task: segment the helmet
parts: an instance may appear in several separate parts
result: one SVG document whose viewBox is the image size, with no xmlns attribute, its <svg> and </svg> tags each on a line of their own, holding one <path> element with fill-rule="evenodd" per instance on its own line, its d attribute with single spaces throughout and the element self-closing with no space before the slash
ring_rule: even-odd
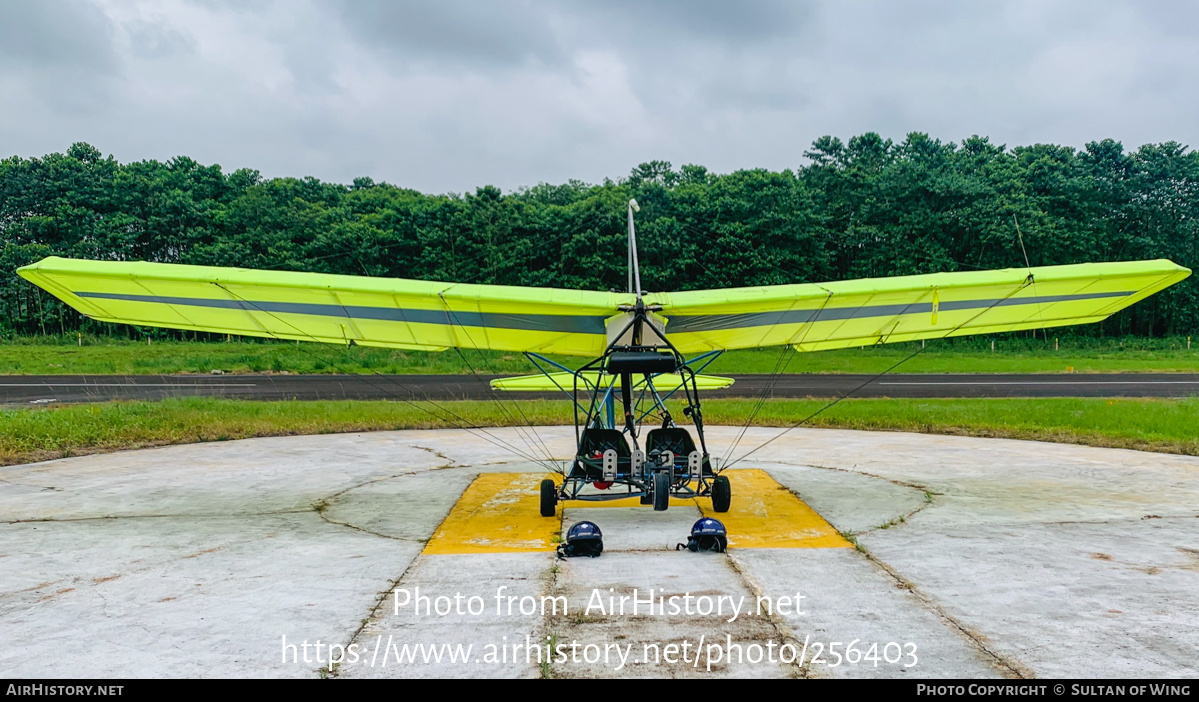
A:
<svg viewBox="0 0 1199 702">
<path fill-rule="evenodd" d="M 602 533 L 597 524 L 587 521 L 582 521 L 573 525 L 568 529 L 565 543 L 559 546 L 558 552 L 560 557 L 569 557 L 580 556 L 597 557 L 603 552 Z"/>
<path fill-rule="evenodd" d="M 602 541 L 602 533 L 599 527 L 594 523 L 587 521 L 582 521 L 572 525 L 568 531 L 566 539 L 568 543 L 583 540 L 597 540 Z"/>
<path fill-rule="evenodd" d="M 704 535 L 721 536 L 727 536 L 727 532 L 724 526 L 719 520 L 708 517 L 704 517 L 697 521 L 692 528 L 692 536 Z"/>
<path fill-rule="evenodd" d="M 679 549 L 684 547 L 693 552 L 708 551 L 723 553 L 727 548 L 727 532 L 724 526 L 719 520 L 704 516 L 693 525 L 687 544 L 679 544 Z"/>
</svg>

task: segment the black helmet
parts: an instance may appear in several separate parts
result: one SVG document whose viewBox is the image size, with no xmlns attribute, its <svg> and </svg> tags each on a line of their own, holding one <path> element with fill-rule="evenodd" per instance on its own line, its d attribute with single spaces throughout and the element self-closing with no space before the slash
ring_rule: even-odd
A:
<svg viewBox="0 0 1199 702">
<path fill-rule="evenodd" d="M 602 532 L 596 524 L 588 521 L 582 521 L 573 525 L 568 529 L 565 543 L 559 546 L 558 551 L 560 557 L 571 557 L 578 556 L 597 557 L 603 552 Z"/>
<path fill-rule="evenodd" d="M 684 547 L 693 552 L 708 551 L 721 553 L 727 549 L 727 532 L 723 524 L 718 520 L 709 517 L 705 517 L 698 520 L 693 526 L 687 544 L 679 544 L 676 550 L 680 550 Z"/>
</svg>

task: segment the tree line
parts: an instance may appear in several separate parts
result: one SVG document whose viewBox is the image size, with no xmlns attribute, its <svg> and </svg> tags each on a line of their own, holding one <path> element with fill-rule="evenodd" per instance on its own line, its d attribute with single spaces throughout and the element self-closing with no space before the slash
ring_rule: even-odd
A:
<svg viewBox="0 0 1199 702">
<path fill-rule="evenodd" d="M 1089 143 L 1082 149 L 1042 144 L 1008 148 L 976 135 L 957 144 L 914 133 L 899 143 L 870 132 L 847 140 L 824 136 L 804 152 L 805 163 L 781 172 L 758 169 L 717 174 L 702 166 L 653 161 L 634 167 L 627 177 L 600 183 L 541 184 L 507 193 L 489 185 L 470 193 L 433 195 L 361 177 L 346 185 L 305 178 L 266 178 L 246 168 L 230 172 L 183 157 L 121 164 L 84 142 L 39 158 L 10 157 L 0 164 L 0 336 L 114 331 L 82 317 L 11 272 L 48 255 L 107 260 L 136 260 L 546 287 L 623 290 L 626 285 L 626 201 L 635 197 L 644 289 L 683 290 L 1012 267 L 1083 262 L 1166 258 L 1195 269 L 1199 263 L 1199 154 L 1178 143 L 1148 144 L 1130 152 L 1112 139 Z M 1080 334 L 1161 336 L 1199 331 L 1199 285 L 1194 277 Z"/>
</svg>

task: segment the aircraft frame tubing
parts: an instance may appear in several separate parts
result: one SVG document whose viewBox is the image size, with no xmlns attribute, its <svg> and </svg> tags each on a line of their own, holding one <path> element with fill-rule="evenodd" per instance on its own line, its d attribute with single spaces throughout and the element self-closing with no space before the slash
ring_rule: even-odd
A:
<svg viewBox="0 0 1199 702">
<path fill-rule="evenodd" d="M 713 479 L 720 471 L 713 469 L 706 445 L 696 372 L 682 354 L 660 334 L 674 360 L 674 372 L 680 376 L 680 386 L 666 395 L 667 399 L 681 389 L 684 396 L 684 415 L 694 422 L 699 445 L 699 466 L 689 465 L 688 456 L 676 456 L 668 465 L 641 452 L 638 440 L 640 421 L 656 411 L 661 411 L 663 429 L 677 426 L 652 380 L 661 372 L 638 372 L 626 370 L 610 374 L 607 369 L 613 353 L 662 352 L 662 346 L 639 346 L 641 324 L 648 324 L 645 308 L 637 307 L 633 318 L 613 337 L 618 341 L 634 324 L 634 345 L 620 347 L 615 340 L 599 356 L 573 372 L 572 398 L 574 407 L 576 438 L 576 455 L 558 492 L 559 500 L 604 501 L 651 495 L 654 475 L 660 472 L 670 472 L 670 495 L 683 498 L 711 496 Z M 641 456 L 640 466 L 630 456 L 622 467 L 618 461 L 605 472 L 604 458 L 584 455 L 584 439 L 588 429 L 617 430 L 612 412 L 617 394 L 620 398 L 624 421 L 620 431 L 632 445 L 631 456 Z M 591 371 L 599 371 L 596 378 L 611 375 L 610 381 L 592 383 L 584 374 Z M 642 375 L 643 381 L 639 396 L 634 398 L 634 375 Z M 707 365 L 720 354 L 708 353 L 696 359 Z M 603 484 L 603 492 L 584 492 L 588 485 Z M 580 401 L 580 392 L 588 395 L 588 402 Z M 640 412 L 647 401 L 650 407 Z"/>
</svg>

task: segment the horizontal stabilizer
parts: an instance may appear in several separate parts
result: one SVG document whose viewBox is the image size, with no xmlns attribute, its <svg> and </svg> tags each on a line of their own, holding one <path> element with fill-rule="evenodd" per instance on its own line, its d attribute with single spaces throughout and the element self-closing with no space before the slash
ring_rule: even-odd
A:
<svg viewBox="0 0 1199 702">
<path fill-rule="evenodd" d="M 570 392 L 574 389 L 574 374 L 562 372 L 547 375 L 539 374 L 495 379 L 491 381 L 491 387 L 498 390 L 515 391 L 555 391 L 560 389 Z M 734 382 L 733 378 L 698 374 L 695 378 L 699 390 L 713 390 L 731 386 Z M 605 388 L 618 379 L 613 376 L 596 372 L 585 372 L 579 386 L 579 390 L 587 390 L 598 385 Z M 662 374 L 652 377 L 653 386 L 660 393 L 678 390 L 682 382 L 678 374 Z M 646 384 L 644 378 L 634 383 L 634 389 L 639 390 Z"/>
</svg>

